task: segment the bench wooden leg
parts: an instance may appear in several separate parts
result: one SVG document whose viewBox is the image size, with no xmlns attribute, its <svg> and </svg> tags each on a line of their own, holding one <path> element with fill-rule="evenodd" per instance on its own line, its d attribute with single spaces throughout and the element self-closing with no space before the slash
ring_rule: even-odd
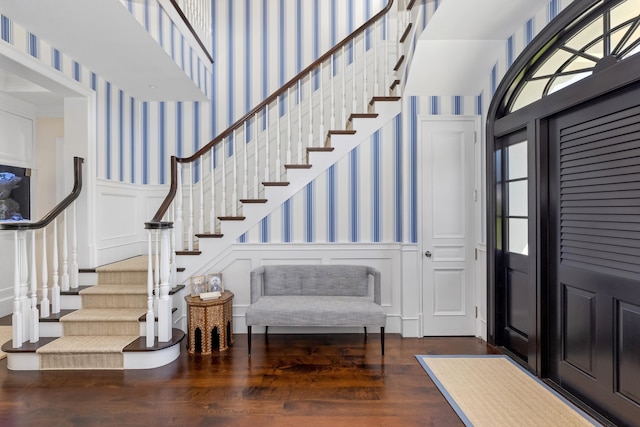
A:
<svg viewBox="0 0 640 427">
<path fill-rule="evenodd" d="M 248 344 L 248 353 L 250 356 L 251 352 L 251 334 L 252 326 L 247 326 Z"/>
<path fill-rule="evenodd" d="M 382 326 L 380 330 L 381 334 L 381 355 L 384 356 L 384 334 L 385 328 L 383 327 Z"/>
</svg>

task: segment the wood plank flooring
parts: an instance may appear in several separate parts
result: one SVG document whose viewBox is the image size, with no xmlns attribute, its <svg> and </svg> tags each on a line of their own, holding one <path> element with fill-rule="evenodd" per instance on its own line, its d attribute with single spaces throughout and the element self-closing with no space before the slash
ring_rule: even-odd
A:
<svg viewBox="0 0 640 427">
<path fill-rule="evenodd" d="M 475 354 L 498 353 L 495 349 L 475 338 L 402 338 L 397 334 L 386 334 L 386 356 L 380 357 L 379 334 L 369 334 L 366 344 L 362 334 L 268 335 L 254 335 L 251 358 L 247 356 L 247 336 L 235 334 L 235 344 L 222 352 L 214 352 L 212 356 L 189 355 L 184 347 L 178 360 L 162 368 L 142 371 L 61 371 L 25 372 L 7 371 L 6 360 L 0 361 L 0 426 L 7 426 L 217 426 L 332 426 L 462 426 L 461 422 L 414 357 L 418 354 Z"/>
</svg>

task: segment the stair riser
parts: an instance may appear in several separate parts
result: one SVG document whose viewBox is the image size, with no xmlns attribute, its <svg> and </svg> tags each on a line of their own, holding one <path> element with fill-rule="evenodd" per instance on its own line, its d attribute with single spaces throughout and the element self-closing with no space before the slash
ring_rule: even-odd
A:
<svg viewBox="0 0 640 427">
<path fill-rule="evenodd" d="M 139 285 L 140 286 L 146 286 L 147 284 L 148 276 L 146 271 L 137 271 L 133 272 L 99 272 L 99 283 L 102 284 L 130 285 L 133 286 Z"/>
<path fill-rule="evenodd" d="M 147 307 L 147 296 L 138 294 L 134 295 L 128 295 L 110 295 L 106 299 L 104 295 L 82 295 L 82 308 L 145 308 Z"/>
<path fill-rule="evenodd" d="M 125 335 L 139 335 L 140 331 L 140 322 L 115 321 L 105 322 L 97 321 L 91 322 L 87 321 L 81 322 L 67 322 L 63 322 L 64 336 L 85 335 L 102 335 L 106 336 Z"/>
</svg>

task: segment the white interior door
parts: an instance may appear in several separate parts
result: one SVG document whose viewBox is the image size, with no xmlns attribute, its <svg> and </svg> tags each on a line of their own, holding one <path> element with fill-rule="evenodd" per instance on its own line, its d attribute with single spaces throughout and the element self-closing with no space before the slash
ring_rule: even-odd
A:
<svg viewBox="0 0 640 427">
<path fill-rule="evenodd" d="M 435 117 L 421 121 L 422 167 L 422 238 L 423 318 L 423 336 L 476 335 L 475 323 L 474 218 L 475 212 L 474 189 L 475 176 L 474 167 L 474 142 L 477 120 L 473 118 L 447 118 Z"/>
</svg>

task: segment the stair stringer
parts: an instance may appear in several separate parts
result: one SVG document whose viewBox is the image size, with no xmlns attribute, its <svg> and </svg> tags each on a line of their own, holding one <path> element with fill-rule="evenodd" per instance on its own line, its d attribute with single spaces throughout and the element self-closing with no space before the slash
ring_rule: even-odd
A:
<svg viewBox="0 0 640 427">
<path fill-rule="evenodd" d="M 265 188 L 265 195 L 266 203 L 256 204 L 243 204 L 242 211 L 243 221 L 224 221 L 221 227 L 222 237 L 213 239 L 200 239 L 198 243 L 200 255 L 177 255 L 179 265 L 184 268 L 183 272 L 178 273 L 178 283 L 184 282 L 188 277 L 205 273 L 214 260 L 232 245 L 236 243 L 238 238 L 257 224 L 265 217 L 276 209 L 346 155 L 380 129 L 400 113 L 402 100 L 375 101 L 372 110 L 379 115 L 375 118 L 353 118 L 351 129 L 356 131 L 354 135 L 336 134 L 330 136 L 330 145 L 335 150 L 328 152 L 309 152 L 309 163 L 313 166 L 307 169 L 290 169 L 286 171 L 288 186 L 270 186 Z"/>
</svg>

